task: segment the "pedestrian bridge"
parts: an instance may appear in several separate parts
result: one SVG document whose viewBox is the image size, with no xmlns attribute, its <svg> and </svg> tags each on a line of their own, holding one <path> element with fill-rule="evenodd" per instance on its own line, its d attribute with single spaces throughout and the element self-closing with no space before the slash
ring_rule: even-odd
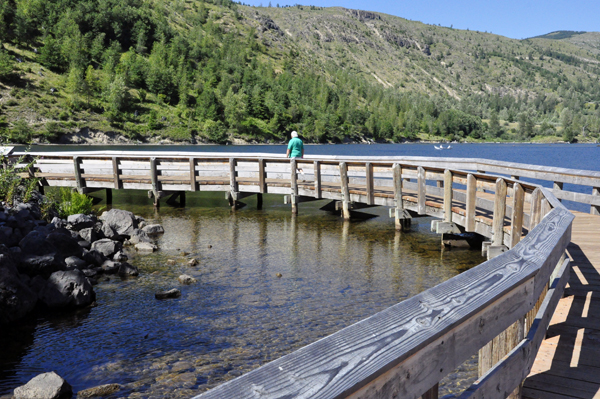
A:
<svg viewBox="0 0 600 399">
<path fill-rule="evenodd" d="M 437 398 L 438 382 L 478 352 L 480 378 L 459 398 L 592 398 L 600 396 L 600 358 L 596 344 L 600 321 L 594 312 L 600 305 L 597 295 L 600 285 L 600 252 L 596 244 L 600 231 L 600 172 L 555 168 L 476 159 L 405 157 L 310 157 L 292 160 L 270 154 L 230 153 L 104 152 L 27 153 L 11 155 L 28 168 L 24 175 L 39 178 L 41 186 L 68 186 L 83 192 L 107 190 L 107 201 L 113 189 L 146 189 L 157 207 L 164 196 L 178 197 L 183 205 L 187 191 L 223 191 L 234 209 L 245 196 L 257 195 L 259 206 L 265 193 L 286 195 L 293 213 L 301 212 L 301 202 L 328 199 L 344 218 L 352 219 L 352 210 L 373 206 L 389 207 L 397 229 L 408 228 L 411 217 L 426 215 L 435 217 L 432 229 L 440 234 L 476 233 L 484 238 L 483 251 L 488 260 L 455 277 L 349 327 L 197 396 L 208 398 Z M 589 206 L 590 213 L 569 211 L 560 200 L 572 201 Z M 584 189 L 568 191 L 571 184 Z"/>
</svg>

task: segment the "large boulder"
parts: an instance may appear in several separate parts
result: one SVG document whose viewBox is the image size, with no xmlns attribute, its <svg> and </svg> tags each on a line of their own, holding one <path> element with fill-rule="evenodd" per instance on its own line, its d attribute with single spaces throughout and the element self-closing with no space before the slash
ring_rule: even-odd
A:
<svg viewBox="0 0 600 399">
<path fill-rule="evenodd" d="M 72 387 L 62 378 L 54 372 L 48 372 L 35 377 L 26 384 L 14 390 L 14 399 L 66 399 L 72 397 Z"/>
<path fill-rule="evenodd" d="M 98 240 L 92 243 L 91 249 L 99 252 L 106 257 L 110 258 L 116 253 L 122 249 L 122 245 L 120 242 L 111 240 L 111 239 L 106 238 L 104 239 Z"/>
<path fill-rule="evenodd" d="M 35 307 L 37 300 L 37 296 L 25 283 L 20 277 L 18 271 L 13 262 L 8 249 L 4 245 L 0 245 L 0 324 L 6 324 L 23 317 Z"/>
<path fill-rule="evenodd" d="M 132 276 L 137 276 L 139 275 L 139 271 L 137 267 L 128 263 L 129 262 L 121 262 L 119 268 L 118 272 L 119 276 L 123 277 Z"/>
<path fill-rule="evenodd" d="M 82 259 L 91 264 L 98 267 L 102 265 L 107 258 L 104 255 L 98 251 L 94 250 L 88 250 L 90 251 L 85 250 Z"/>
<path fill-rule="evenodd" d="M 97 232 L 94 227 L 88 227 L 80 230 L 79 231 L 79 235 L 82 240 L 92 243 L 97 240 L 102 238 Z"/>
<path fill-rule="evenodd" d="M 22 255 L 18 264 L 17 268 L 19 272 L 32 277 L 38 275 L 48 278 L 52 273 L 66 269 L 66 265 L 62 259 L 58 254 L 53 253 L 46 255 Z"/>
<path fill-rule="evenodd" d="M 112 210 L 103 213 L 100 218 L 103 222 L 112 228 L 120 235 L 125 235 L 129 236 L 138 226 L 138 220 L 132 212 L 116 209 L 110 209 Z"/>
<path fill-rule="evenodd" d="M 95 222 L 94 218 L 88 215 L 82 214 L 74 214 L 67 217 L 67 222 L 71 227 L 71 229 L 78 231 L 84 228 L 89 228 L 94 226 Z"/>
<path fill-rule="evenodd" d="M 77 269 L 81 270 L 85 268 L 88 264 L 89 263 L 77 257 L 73 256 L 72 256 L 70 257 L 65 258 L 65 262 L 67 269 Z"/>
<path fill-rule="evenodd" d="M 31 231 L 19 242 L 19 246 L 22 250 L 24 254 L 35 255 L 45 255 L 52 254 L 57 252 L 57 250 L 51 243 L 46 240 L 46 235 L 38 231 Z"/>
<path fill-rule="evenodd" d="M 100 231 L 105 238 L 107 238 L 115 240 L 119 240 L 119 241 L 123 239 L 123 237 L 118 234 L 110 225 L 106 223 L 102 223 L 100 227 Z"/>
<path fill-rule="evenodd" d="M 83 273 L 79 270 L 73 270 L 56 272 L 51 275 L 46 284 L 40 293 L 40 300 L 50 308 L 76 307 L 87 306 L 95 300 L 95 293 L 91 285 Z"/>
<path fill-rule="evenodd" d="M 79 257 L 83 254 L 83 249 L 78 243 L 78 239 L 73 237 L 70 233 L 66 234 L 65 233 L 66 230 L 61 229 L 57 229 L 51 233 L 46 237 L 46 240 L 57 249 L 60 254 L 64 257 L 74 256 Z"/>
</svg>

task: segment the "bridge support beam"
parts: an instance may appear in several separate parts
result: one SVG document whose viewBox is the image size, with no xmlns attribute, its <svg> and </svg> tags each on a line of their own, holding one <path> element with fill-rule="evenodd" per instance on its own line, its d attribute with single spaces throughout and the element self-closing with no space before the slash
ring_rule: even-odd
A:
<svg viewBox="0 0 600 399">
<path fill-rule="evenodd" d="M 342 217 L 346 220 L 350 220 L 350 198 L 348 180 L 348 168 L 346 162 L 341 162 L 339 165 L 341 183 L 342 203 Z"/>
<path fill-rule="evenodd" d="M 112 193 L 112 189 L 108 189 L 108 187 L 105 191 L 106 197 L 106 204 L 108 205 L 112 205 L 113 201 Z"/>
</svg>

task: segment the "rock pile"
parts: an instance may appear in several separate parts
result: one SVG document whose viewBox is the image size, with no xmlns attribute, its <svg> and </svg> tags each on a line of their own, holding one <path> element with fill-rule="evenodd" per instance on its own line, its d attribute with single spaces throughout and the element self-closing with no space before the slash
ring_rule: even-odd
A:
<svg viewBox="0 0 600 399">
<path fill-rule="evenodd" d="M 0 207 L 0 324 L 9 323 L 26 315 L 38 305 L 53 309 L 89 306 L 96 298 L 92 286 L 96 284 L 96 277 L 103 274 L 117 274 L 123 277 L 138 275 L 138 268 L 127 262 L 127 257 L 122 250 L 124 245 L 139 245 L 145 248 L 156 248 L 149 236 L 163 233 L 161 225 L 146 225 L 144 219 L 127 211 L 115 209 L 103 213 L 99 218 L 83 214 L 71 215 L 65 220 L 55 217 L 50 224 L 43 221 L 38 203 L 19 203 L 11 208 L 5 205 Z"/>
</svg>

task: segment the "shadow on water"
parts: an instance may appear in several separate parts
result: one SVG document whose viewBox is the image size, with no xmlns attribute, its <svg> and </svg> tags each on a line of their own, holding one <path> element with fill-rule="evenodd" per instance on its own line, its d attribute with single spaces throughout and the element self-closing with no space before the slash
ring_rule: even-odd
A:
<svg viewBox="0 0 600 399">
<path fill-rule="evenodd" d="M 190 397 L 339 330 L 452 277 L 483 261 L 479 251 L 461 250 L 441 251 L 440 237 L 429 232 L 430 218 L 416 219 L 409 232 L 396 232 L 386 209 L 374 208 L 368 210 L 369 217 L 348 222 L 320 210 L 323 201 L 301 204 L 297 216 L 291 215 L 289 205 L 284 205 L 280 196 L 265 195 L 262 210 L 257 210 L 255 198 L 246 198 L 246 208 L 232 212 L 221 192 L 188 194 L 186 208 L 163 206 L 157 212 L 143 192 L 132 191 L 114 192 L 115 207 L 124 208 L 164 226 L 165 234 L 158 239 L 159 252 L 143 256 L 130 251 L 130 262 L 140 267 L 140 277 L 131 279 L 104 276 L 96 287 L 98 305 L 84 312 L 63 316 L 41 314 L 34 323 L 16 327 L 8 333 L 10 345 L 2 350 L 0 394 L 5 394 L 41 372 L 54 370 L 72 384 L 75 391 L 106 383 L 121 383 L 123 387 L 117 397 Z M 442 395 L 450 392 L 474 375 L 475 366 L 472 360 L 461 372 L 453 373 L 442 388 Z M 154 299 L 155 291 L 179 287 L 183 295 L 177 299 L 159 301 Z M 176 279 L 184 273 L 198 279 L 196 284 L 182 287 Z M 190 267 L 187 263 L 192 257 L 199 260 L 199 266 Z"/>
</svg>

